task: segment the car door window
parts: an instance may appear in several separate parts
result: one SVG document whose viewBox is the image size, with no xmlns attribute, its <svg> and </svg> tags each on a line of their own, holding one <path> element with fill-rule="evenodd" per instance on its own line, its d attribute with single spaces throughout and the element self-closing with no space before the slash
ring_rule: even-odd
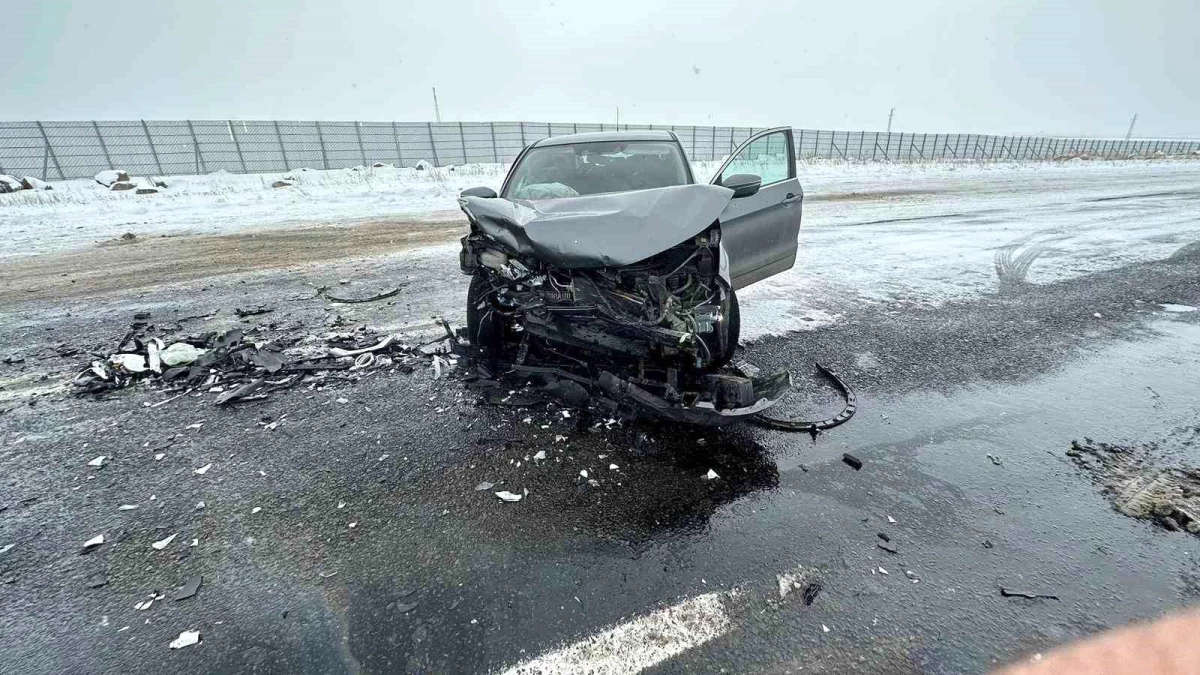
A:
<svg viewBox="0 0 1200 675">
<path fill-rule="evenodd" d="M 788 179 L 790 175 L 786 132 L 782 131 L 766 135 L 750 143 L 741 149 L 725 168 L 721 175 L 721 184 L 727 177 L 739 174 L 759 175 L 764 186 Z"/>
</svg>

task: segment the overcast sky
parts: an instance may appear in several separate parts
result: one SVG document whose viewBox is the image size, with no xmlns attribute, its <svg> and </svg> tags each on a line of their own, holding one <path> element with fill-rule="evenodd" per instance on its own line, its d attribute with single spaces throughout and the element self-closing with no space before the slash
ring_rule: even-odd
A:
<svg viewBox="0 0 1200 675">
<path fill-rule="evenodd" d="M 329 2 L 224 0 L 101 2 L 94 0 L 9 0 L 0 9 L 0 119 L 176 119 L 180 118 L 401 120 L 432 120 L 431 86 L 437 87 L 444 120 L 615 121 L 618 105 L 623 123 L 777 125 L 856 130 L 885 128 L 889 108 L 896 107 L 894 131 L 1123 135 L 1132 114 L 1140 114 L 1135 136 L 1200 137 L 1200 0 L 1002 0 L 764 1 L 548 0 L 540 3 L 431 0 Z"/>
</svg>

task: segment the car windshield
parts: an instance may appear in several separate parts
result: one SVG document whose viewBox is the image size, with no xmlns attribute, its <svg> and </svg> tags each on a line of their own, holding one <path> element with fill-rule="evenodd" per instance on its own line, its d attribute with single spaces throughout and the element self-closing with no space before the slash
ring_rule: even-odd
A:
<svg viewBox="0 0 1200 675">
<path fill-rule="evenodd" d="M 507 186 L 506 198 L 534 200 L 561 198 L 682 185 L 689 183 L 684 158 L 677 144 L 667 141 L 623 141 L 619 142 L 597 142 L 537 147 L 530 150 L 515 168 Z"/>
</svg>

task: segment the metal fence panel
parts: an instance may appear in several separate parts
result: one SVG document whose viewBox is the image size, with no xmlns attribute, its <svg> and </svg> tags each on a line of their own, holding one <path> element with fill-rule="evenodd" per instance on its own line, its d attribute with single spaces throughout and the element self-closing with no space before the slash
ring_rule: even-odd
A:
<svg viewBox="0 0 1200 675">
<path fill-rule="evenodd" d="M 500 122 L 225 121 L 134 121 L 0 122 L 0 173 L 59 179 L 89 177 L 105 169 L 120 168 L 134 175 L 152 176 L 208 173 L 212 171 L 282 173 L 301 168 L 332 169 L 357 167 L 380 163 L 410 168 L 423 161 L 436 166 L 491 162 L 509 163 L 529 144 L 549 136 L 602 131 L 668 129 L 676 134 L 691 160 L 721 160 L 761 129 L 746 127 L 585 123 Z M 793 130 L 797 158 L 860 161 L 996 161 L 1060 159 L 1083 155 L 1109 159 L 1197 153 L 1200 142 L 1189 140 L 1125 140 L 958 134 L 816 130 L 799 128 Z"/>
</svg>

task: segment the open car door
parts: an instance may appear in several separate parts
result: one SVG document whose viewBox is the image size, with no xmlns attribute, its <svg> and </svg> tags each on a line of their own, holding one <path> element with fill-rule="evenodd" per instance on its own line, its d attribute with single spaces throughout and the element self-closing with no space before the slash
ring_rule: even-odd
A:
<svg viewBox="0 0 1200 675">
<path fill-rule="evenodd" d="M 738 289 L 791 268 L 794 264 L 798 247 L 798 235 L 801 221 L 803 192 L 796 175 L 796 167 L 792 132 L 791 128 L 775 128 L 755 134 L 742 144 L 721 167 L 711 184 L 731 187 L 749 175 L 760 177 L 762 183 L 755 193 L 732 199 L 720 217 L 723 247 L 729 259 L 729 268 L 734 288 Z M 736 175 L 740 179 L 728 181 Z"/>
</svg>

